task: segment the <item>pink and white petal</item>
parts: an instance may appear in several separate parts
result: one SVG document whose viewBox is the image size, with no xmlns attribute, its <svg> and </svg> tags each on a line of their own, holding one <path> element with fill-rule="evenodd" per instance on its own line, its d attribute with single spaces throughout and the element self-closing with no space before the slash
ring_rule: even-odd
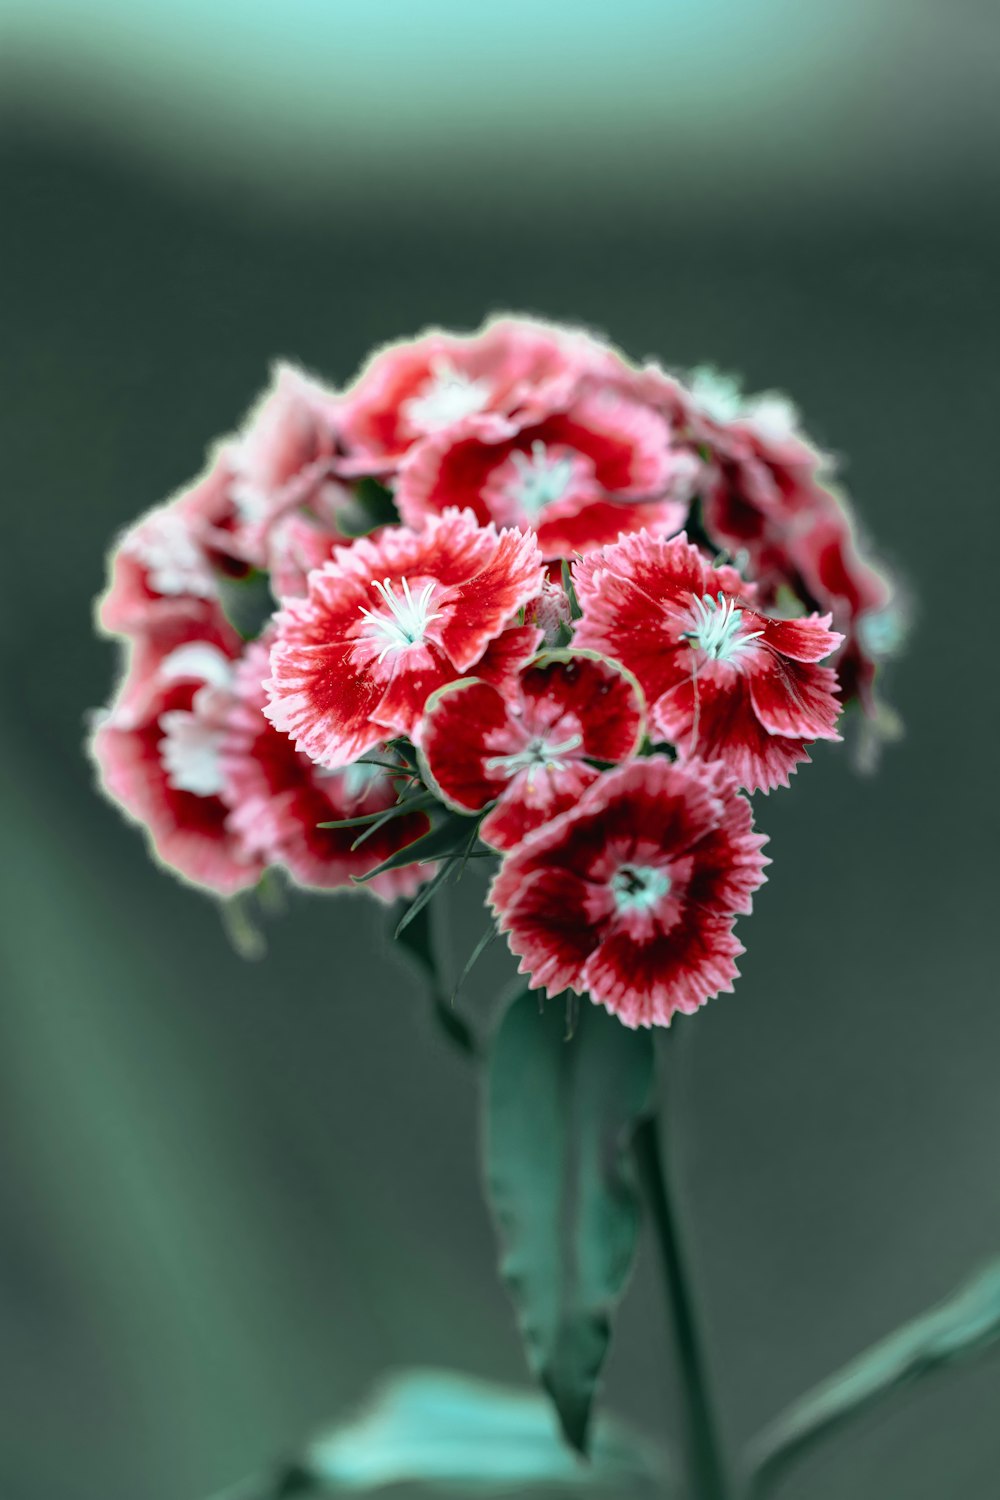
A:
<svg viewBox="0 0 1000 1500">
<path fill-rule="evenodd" d="M 799 764 L 810 761 L 805 740 L 771 735 L 760 722 L 752 704 L 747 679 L 737 676 L 732 681 L 703 667 L 696 674 L 687 677 L 650 706 L 650 723 L 655 734 L 675 744 L 681 759 L 719 760 L 730 770 L 739 785 L 751 791 L 789 785 L 789 777 Z"/>
<path fill-rule="evenodd" d="M 536 626 L 527 624 L 518 626 L 509 626 L 489 643 L 484 653 L 470 670 L 477 678 L 494 686 L 506 697 L 516 695 L 520 674 L 525 665 L 533 658 L 542 640 L 542 630 Z"/>
<path fill-rule="evenodd" d="M 578 761 L 555 769 L 539 767 L 533 773 L 523 770 L 507 782 L 494 808 L 487 815 L 480 826 L 480 837 L 486 843 L 502 851 L 513 850 L 531 834 L 577 804 L 585 791 L 597 780 L 601 773 L 584 762 Z"/>
<path fill-rule="evenodd" d="M 647 940 L 639 943 L 625 932 L 609 934 L 586 963 L 583 979 L 593 1001 L 605 1007 L 631 1029 L 670 1024 L 674 1013 L 691 1014 L 719 993 L 731 992 L 738 972 L 735 960 L 744 950 L 725 920 L 700 918 L 680 925 L 668 935 L 651 934 Z"/>
<path fill-rule="evenodd" d="M 499 534 L 492 558 L 474 575 L 456 585 L 458 594 L 454 609 L 442 622 L 439 636 L 442 646 L 458 671 L 465 672 L 481 657 L 491 639 L 497 636 L 517 612 L 541 592 L 544 570 L 537 540 L 533 535 L 506 529 Z"/>
<path fill-rule="evenodd" d="M 291 737 L 298 748 L 319 764 L 332 768 L 349 765 L 385 738 L 385 730 L 373 721 L 373 714 L 382 702 L 386 689 L 385 678 L 357 673 L 352 664 L 353 643 L 338 641 L 318 645 L 279 637 L 271 650 L 271 675 L 266 684 L 270 700 L 263 712 L 275 727 Z"/>
<path fill-rule="evenodd" d="M 837 695 L 837 674 L 832 668 L 792 660 L 765 649 L 753 653 L 748 670 L 749 691 L 754 711 L 766 730 L 772 735 L 810 740 L 817 739 L 839 740 L 836 724 L 841 708 Z"/>
<path fill-rule="evenodd" d="M 592 500 L 571 509 L 558 502 L 547 507 L 540 516 L 537 531 L 543 556 L 550 560 L 585 555 L 618 540 L 629 532 L 643 530 L 666 534 L 676 533 L 684 524 L 688 516 L 689 504 L 674 500 L 629 502 L 604 500 Z"/>
<path fill-rule="evenodd" d="M 751 613 L 748 617 L 750 628 L 762 631 L 762 641 L 784 656 L 805 663 L 820 662 L 842 644 L 844 636 L 830 629 L 831 615 L 820 616 L 816 614 L 796 619 L 776 619 Z"/>
</svg>

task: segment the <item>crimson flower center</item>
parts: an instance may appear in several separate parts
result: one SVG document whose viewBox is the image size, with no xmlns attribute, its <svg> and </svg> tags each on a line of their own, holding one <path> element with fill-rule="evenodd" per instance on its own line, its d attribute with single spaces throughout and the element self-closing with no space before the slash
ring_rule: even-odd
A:
<svg viewBox="0 0 1000 1500">
<path fill-rule="evenodd" d="M 400 594 L 396 594 L 396 587 L 391 580 L 373 581 L 372 586 L 380 595 L 387 612 L 376 612 L 361 606 L 359 611 L 365 619 L 365 635 L 381 647 L 377 660 L 381 662 L 389 653 L 403 651 L 423 643 L 428 625 L 440 617 L 440 612 L 431 610 L 431 600 L 435 587 L 433 580 L 426 584 L 417 596 L 413 596 L 408 579 L 404 578 L 399 582 Z"/>
<path fill-rule="evenodd" d="M 743 627 L 743 611 L 720 591 L 716 598 L 706 595 L 692 601 L 692 628 L 682 633 L 682 638 L 687 639 L 700 648 L 712 659 L 727 662 L 733 661 L 741 655 L 751 642 L 763 635 L 762 631 L 745 631 Z"/>
</svg>

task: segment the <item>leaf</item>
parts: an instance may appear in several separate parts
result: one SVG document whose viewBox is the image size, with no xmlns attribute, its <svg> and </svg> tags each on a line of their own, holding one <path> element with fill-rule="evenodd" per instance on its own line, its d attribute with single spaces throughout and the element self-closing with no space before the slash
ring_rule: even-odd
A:
<svg viewBox="0 0 1000 1500">
<path fill-rule="evenodd" d="M 768 1495 L 788 1467 L 815 1445 L 895 1392 L 935 1373 L 951 1368 L 1000 1342 L 1000 1259 L 990 1264 L 949 1299 L 895 1331 L 796 1402 L 752 1443 L 749 1458 L 751 1478 L 748 1490 L 749 1500 Z"/>
<path fill-rule="evenodd" d="M 405 846 L 363 875 L 351 877 L 356 883 L 364 884 L 383 872 L 415 863 L 424 863 L 462 853 L 469 829 L 469 818 L 447 812 L 427 833 Z M 403 803 L 404 810 L 412 810 Z"/>
<path fill-rule="evenodd" d="M 494 1042 L 487 1075 L 485 1161 L 488 1190 L 502 1246 L 501 1271 L 517 1309 L 529 1365 L 554 1401 L 566 1439 L 579 1451 L 585 1452 L 593 1398 L 609 1342 L 611 1314 L 623 1292 L 635 1254 L 639 1222 L 629 1146 L 634 1127 L 648 1105 L 653 1072 L 653 1047 L 648 1031 L 631 1031 L 601 1009 L 585 1002 L 573 1040 L 566 1041 L 563 1007 L 550 1001 L 540 1014 L 538 995 L 525 991 L 514 1000 L 504 1016 Z"/>
<path fill-rule="evenodd" d="M 396 1375 L 382 1385 L 366 1408 L 310 1445 L 301 1459 L 256 1486 L 234 1489 L 218 1500 L 282 1500 L 288 1496 L 361 1495 L 400 1485 L 430 1486 L 434 1492 L 466 1496 L 515 1496 L 544 1491 L 648 1500 L 663 1494 L 664 1468 L 662 1457 L 618 1424 L 604 1422 L 596 1435 L 591 1463 L 584 1464 L 561 1443 L 547 1403 L 536 1394 L 429 1369 Z"/>
<path fill-rule="evenodd" d="M 241 578 L 217 571 L 216 579 L 221 607 L 228 621 L 244 640 L 254 640 L 258 638 L 276 608 L 275 601 L 270 589 L 268 574 L 252 568 Z"/>
<path fill-rule="evenodd" d="M 370 826 L 380 824 L 410 813 L 426 810 L 441 804 L 433 794 L 424 792 L 404 797 L 388 808 L 344 819 L 322 822 L 316 826 L 326 829 L 338 829 Z"/>
<path fill-rule="evenodd" d="M 395 932 L 395 937 L 400 946 L 420 968 L 430 991 L 435 1018 L 448 1038 L 465 1053 L 472 1055 L 478 1050 L 477 1040 L 471 1028 L 447 997 L 437 961 L 429 901 L 429 893 L 447 878 L 450 868 L 446 866 L 436 874 L 433 880 L 419 892 L 408 907 Z"/>
</svg>

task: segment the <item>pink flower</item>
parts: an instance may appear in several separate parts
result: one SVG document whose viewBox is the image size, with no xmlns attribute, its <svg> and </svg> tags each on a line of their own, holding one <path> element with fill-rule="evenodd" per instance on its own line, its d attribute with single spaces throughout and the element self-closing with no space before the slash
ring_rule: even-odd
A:
<svg viewBox="0 0 1000 1500">
<path fill-rule="evenodd" d="M 540 633 L 535 627 L 507 625 L 541 589 L 543 568 L 534 536 L 477 525 L 471 512 L 452 510 L 432 520 L 420 534 L 394 526 L 335 551 L 332 560 L 309 575 L 307 598 L 293 601 L 278 615 L 266 716 L 316 762 L 331 767 L 347 766 L 388 736 L 413 733 L 428 697 L 444 684 L 471 672 L 498 685 L 508 682 L 535 649 Z"/>
<path fill-rule="evenodd" d="M 490 413 L 529 418 L 532 411 L 545 411 L 569 390 L 583 371 L 618 367 L 614 353 L 581 331 L 557 327 L 524 318 L 498 318 L 469 337 L 433 330 L 414 340 L 389 345 L 375 354 L 345 397 L 338 416 L 344 438 L 352 453 L 342 472 L 391 472 L 413 443 L 447 430 L 469 416 Z"/>
<path fill-rule="evenodd" d="M 332 397 L 299 371 L 279 365 L 272 383 L 237 435 L 217 446 L 203 476 L 130 527 L 111 554 L 111 584 L 99 607 L 100 623 L 111 634 L 159 629 L 180 619 L 200 621 L 219 598 L 219 576 L 243 577 L 253 568 L 281 567 L 285 582 L 291 577 L 281 539 L 272 541 L 273 530 L 294 515 L 324 538 L 327 556 L 334 541 L 345 540 L 338 521 L 358 514 L 354 495 L 335 477 L 337 442 Z"/>
<path fill-rule="evenodd" d="M 752 894 L 763 882 L 766 859 L 759 853 L 765 839 L 754 832 L 750 808 L 721 766 L 677 765 L 659 756 L 633 761 L 601 776 L 572 808 L 534 834 L 505 859 L 490 891 L 490 905 L 531 986 L 553 995 L 567 989 L 588 994 L 631 1027 L 669 1024 L 675 1012 L 691 1013 L 716 994 L 731 990 L 742 947 L 732 934 L 736 915 L 751 912 Z"/>
<path fill-rule="evenodd" d="M 564 409 L 552 411 L 528 423 L 496 417 L 471 417 L 415 446 L 401 464 L 395 497 L 403 519 L 414 525 L 454 504 L 471 506 L 480 521 L 536 530 L 544 559 L 553 560 L 587 552 L 643 525 L 673 533 L 685 522 L 693 470 L 689 459 L 672 451 L 668 424 L 652 408 L 593 386 Z"/>
<path fill-rule="evenodd" d="M 300 885 L 319 888 L 352 887 L 352 877 L 363 875 L 425 833 L 431 825 L 421 812 L 400 815 L 367 837 L 357 849 L 351 850 L 366 828 L 328 829 L 319 824 L 387 810 L 398 801 L 393 775 L 375 765 L 354 764 L 332 774 L 324 774 L 263 716 L 266 694 L 262 683 L 268 672 L 268 645 L 260 640 L 249 647 L 235 677 L 235 703 L 228 717 L 221 750 L 225 798 L 233 810 L 229 826 L 240 835 L 245 846 L 269 865 L 282 865 Z M 432 868 L 412 865 L 379 874 L 364 887 L 386 900 L 410 895 L 432 874 Z M 380 758 L 389 754 L 382 745 L 378 747 Z"/>
<path fill-rule="evenodd" d="M 219 593 L 217 574 L 205 538 L 223 524 L 231 509 L 229 494 L 233 471 L 226 450 L 220 450 L 204 475 L 192 487 L 150 512 L 129 528 L 118 542 L 110 557 L 111 582 L 97 609 L 102 628 L 112 634 L 129 634 L 185 621 L 196 622 L 207 619 L 215 609 Z"/>
<path fill-rule="evenodd" d="M 637 682 L 615 663 L 587 652 L 555 651 L 544 653 L 526 668 L 507 698 L 487 683 L 466 678 L 443 688 L 429 699 L 418 737 L 427 779 L 449 805 L 462 812 L 476 812 L 496 802 L 479 829 L 483 840 L 500 849 L 511 849 L 529 833 L 573 805 L 601 772 L 591 762 L 619 763 L 637 752 L 643 736 L 643 700 Z"/>
<path fill-rule="evenodd" d="M 279 363 L 274 369 L 271 384 L 246 419 L 230 448 L 233 476 L 229 491 L 235 513 L 236 553 L 258 567 L 267 567 L 269 531 L 281 518 L 296 510 L 310 514 L 330 527 L 342 511 L 353 512 L 354 502 L 350 491 L 335 478 L 341 448 L 335 396 L 294 366 Z"/>
<path fill-rule="evenodd" d="M 144 679 L 137 689 L 126 682 L 122 696 L 98 725 L 92 740 L 92 751 L 105 791 L 130 817 L 145 827 L 154 853 L 178 874 L 221 895 L 228 895 L 255 884 L 264 869 L 261 860 L 247 849 L 240 833 L 231 826 L 221 763 L 221 749 L 232 704 L 233 661 L 223 650 L 204 641 L 190 641 L 162 656 L 154 669 L 148 659 L 143 666 Z"/>
<path fill-rule="evenodd" d="M 816 739 L 837 739 L 836 674 L 818 663 L 839 645 L 841 637 L 829 629 L 829 615 L 779 621 L 754 610 L 752 590 L 732 567 L 715 567 L 683 535 L 667 540 L 642 533 L 626 537 L 577 564 L 574 576 L 583 616 L 577 627 L 575 642 L 618 659 L 636 676 L 646 694 L 652 730 L 675 745 L 682 757 L 724 762 L 748 791 L 785 785 L 796 765 L 809 759 L 806 747 Z"/>
</svg>

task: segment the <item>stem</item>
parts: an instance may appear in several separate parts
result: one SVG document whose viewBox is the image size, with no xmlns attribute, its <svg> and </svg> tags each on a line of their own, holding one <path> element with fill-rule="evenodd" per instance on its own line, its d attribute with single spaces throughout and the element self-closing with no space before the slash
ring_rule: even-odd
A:
<svg viewBox="0 0 1000 1500">
<path fill-rule="evenodd" d="M 666 1298 L 669 1304 L 674 1337 L 676 1359 L 681 1378 L 687 1470 L 692 1500 L 728 1500 L 730 1493 L 710 1399 L 704 1359 L 692 1301 L 690 1287 L 659 1138 L 658 1119 L 654 1113 L 641 1122 L 633 1142 L 640 1178 L 648 1203 L 660 1253 Z"/>
</svg>

